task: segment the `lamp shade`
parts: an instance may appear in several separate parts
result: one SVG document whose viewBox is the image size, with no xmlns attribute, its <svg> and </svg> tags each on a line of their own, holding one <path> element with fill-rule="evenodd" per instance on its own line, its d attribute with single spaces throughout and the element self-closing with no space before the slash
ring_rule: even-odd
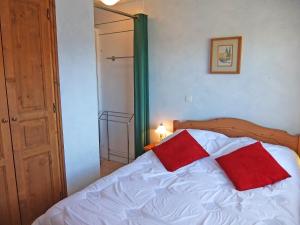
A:
<svg viewBox="0 0 300 225">
<path fill-rule="evenodd" d="M 106 5 L 107 5 L 111 6 L 116 4 L 116 3 L 120 1 L 121 0 L 101 0 L 101 2 L 102 2 Z"/>
</svg>

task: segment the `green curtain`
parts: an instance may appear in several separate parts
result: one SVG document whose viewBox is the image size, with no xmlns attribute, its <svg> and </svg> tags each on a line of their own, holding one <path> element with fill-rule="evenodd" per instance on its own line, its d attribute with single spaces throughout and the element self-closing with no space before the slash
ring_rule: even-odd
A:
<svg viewBox="0 0 300 225">
<path fill-rule="evenodd" d="M 147 15 L 141 14 L 137 14 L 134 20 L 134 97 L 135 129 L 135 157 L 141 156 L 144 152 L 143 148 L 149 143 L 149 136 L 150 138 L 149 129 L 149 100 L 148 67 L 148 20 Z"/>
</svg>

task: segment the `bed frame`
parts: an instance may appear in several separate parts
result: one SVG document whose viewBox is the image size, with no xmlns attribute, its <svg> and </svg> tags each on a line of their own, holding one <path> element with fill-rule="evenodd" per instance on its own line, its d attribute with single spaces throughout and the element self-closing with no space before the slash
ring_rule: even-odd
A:
<svg viewBox="0 0 300 225">
<path fill-rule="evenodd" d="M 215 119 L 203 121 L 195 121 L 189 120 L 185 121 L 173 120 L 173 130 L 175 131 L 178 129 L 200 129 L 218 132 L 230 137 L 248 137 L 267 143 L 285 146 L 295 151 L 300 156 L 300 135 L 292 135 L 282 130 L 267 128 L 258 125 L 244 120 L 232 118 L 221 118 L 219 119 Z"/>
</svg>

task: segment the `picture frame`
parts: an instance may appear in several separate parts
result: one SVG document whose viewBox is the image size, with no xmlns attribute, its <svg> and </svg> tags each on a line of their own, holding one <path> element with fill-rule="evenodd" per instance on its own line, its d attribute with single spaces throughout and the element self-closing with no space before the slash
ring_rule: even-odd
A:
<svg viewBox="0 0 300 225">
<path fill-rule="evenodd" d="M 210 54 L 210 67 L 209 72 L 212 74 L 240 74 L 241 66 L 242 43 L 242 36 L 236 36 L 232 37 L 227 37 L 213 38 L 211 39 Z"/>
</svg>

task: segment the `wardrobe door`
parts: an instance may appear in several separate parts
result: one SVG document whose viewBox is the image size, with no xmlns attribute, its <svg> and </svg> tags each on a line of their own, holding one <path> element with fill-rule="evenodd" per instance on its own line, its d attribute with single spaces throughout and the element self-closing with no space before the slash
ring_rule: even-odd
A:
<svg viewBox="0 0 300 225">
<path fill-rule="evenodd" d="M 49 0 L 1 0 L 0 7 L 3 12 L 2 30 L 3 34 L 4 64 L 6 75 L 6 80 L 12 139 L 18 192 L 19 201 L 22 224 L 27 225 L 31 224 L 34 220 L 60 199 L 62 192 L 62 172 L 60 168 L 58 137 L 59 132 L 57 127 L 55 103 L 54 78 L 52 55 L 52 28 L 51 19 L 49 15 Z"/>
<path fill-rule="evenodd" d="M 1 33 L 1 25 L 0 28 L 0 225 L 15 225 L 20 224 L 20 218 L 18 204 L 16 184 L 14 168 L 12 150 L 11 137 L 10 135 L 9 120 L 7 104 L 6 90 L 4 73 L 2 48 Z M 1 16 L 0 18 L 0 25 L 1 23 Z"/>
</svg>

